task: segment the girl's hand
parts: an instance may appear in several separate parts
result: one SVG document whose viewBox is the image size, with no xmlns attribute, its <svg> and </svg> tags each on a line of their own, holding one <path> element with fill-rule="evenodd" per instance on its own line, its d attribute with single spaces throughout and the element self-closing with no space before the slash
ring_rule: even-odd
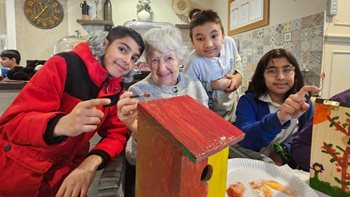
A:
<svg viewBox="0 0 350 197">
<path fill-rule="evenodd" d="M 306 98 L 306 94 L 308 94 L 308 92 L 317 93 L 319 92 L 319 88 L 315 86 L 303 86 L 305 87 L 301 88 L 299 92 L 295 94 L 292 94 L 285 100 L 280 109 L 281 110 L 277 112 L 277 115 L 281 123 L 282 124 L 283 124 L 293 118 L 298 118 L 308 110 L 310 106 L 307 102 Z"/>
<path fill-rule="evenodd" d="M 132 96 L 132 92 L 128 91 L 126 91 L 121 95 L 119 100 L 117 104 L 118 110 L 118 117 L 133 133 L 135 135 L 137 131 L 137 114 L 138 114 L 137 110 L 137 106 L 138 100 L 133 98 L 129 98 Z"/>
</svg>

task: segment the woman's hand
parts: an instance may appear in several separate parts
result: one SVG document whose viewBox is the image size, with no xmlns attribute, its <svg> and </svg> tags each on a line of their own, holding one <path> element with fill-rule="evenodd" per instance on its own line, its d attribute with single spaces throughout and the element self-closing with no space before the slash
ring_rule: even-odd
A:
<svg viewBox="0 0 350 197">
<path fill-rule="evenodd" d="M 62 117 L 58 122 L 55 127 L 54 132 L 54 136 L 77 136 L 83 133 L 87 132 L 94 131 L 97 127 L 104 115 L 104 113 L 96 108 L 97 106 L 106 105 L 110 104 L 110 99 L 93 99 L 85 101 L 78 103 L 70 113 Z"/>
<path fill-rule="evenodd" d="M 285 100 L 280 109 L 281 110 L 277 112 L 277 115 L 281 123 L 282 124 L 283 124 L 293 118 L 298 118 L 308 110 L 310 106 L 307 102 L 306 98 L 306 94 L 308 94 L 308 92 L 317 93 L 319 92 L 319 88 L 315 86 L 305 86 L 300 89 L 300 91 L 295 94 L 292 94 Z"/>
<path fill-rule="evenodd" d="M 86 197 L 88 189 L 92 182 L 96 174 L 98 167 L 102 162 L 102 158 L 100 156 L 96 155 L 91 155 L 88 157 L 75 169 L 65 178 L 58 191 L 56 195 L 56 197 Z"/>
<path fill-rule="evenodd" d="M 132 92 L 128 91 L 126 91 L 121 95 L 119 100 L 117 104 L 118 110 L 118 117 L 133 133 L 133 135 L 135 135 L 137 131 L 137 114 L 138 114 L 137 110 L 137 106 L 138 100 L 133 98 L 129 98 L 132 96 Z"/>
</svg>

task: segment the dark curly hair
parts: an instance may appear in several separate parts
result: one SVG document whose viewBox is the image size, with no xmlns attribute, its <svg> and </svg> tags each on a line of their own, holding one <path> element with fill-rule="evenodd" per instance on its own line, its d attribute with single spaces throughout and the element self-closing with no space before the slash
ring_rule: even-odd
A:
<svg viewBox="0 0 350 197">
<path fill-rule="evenodd" d="M 289 62 L 291 64 L 295 67 L 295 72 L 294 83 L 291 89 L 285 94 L 284 99 L 288 98 L 289 94 L 294 94 L 300 90 L 304 85 L 304 82 L 300 67 L 294 56 L 289 52 L 284 49 L 279 48 L 281 49 L 274 49 L 265 54 L 259 61 L 248 88 L 247 92 L 251 92 L 255 95 L 254 96 L 256 99 L 267 92 L 267 88 L 265 82 L 264 73 L 269 61 L 276 58 L 286 58 Z"/>
</svg>

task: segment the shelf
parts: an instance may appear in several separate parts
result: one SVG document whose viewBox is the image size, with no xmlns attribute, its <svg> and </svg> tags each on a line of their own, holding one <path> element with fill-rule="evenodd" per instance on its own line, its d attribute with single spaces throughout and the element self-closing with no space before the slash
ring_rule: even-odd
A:
<svg viewBox="0 0 350 197">
<path fill-rule="evenodd" d="M 175 24 L 176 27 L 180 29 L 189 29 L 189 24 Z"/>
<path fill-rule="evenodd" d="M 113 26 L 113 21 L 99 20 L 85 20 L 77 19 L 77 22 L 81 25 L 87 25 L 102 26 Z"/>
</svg>

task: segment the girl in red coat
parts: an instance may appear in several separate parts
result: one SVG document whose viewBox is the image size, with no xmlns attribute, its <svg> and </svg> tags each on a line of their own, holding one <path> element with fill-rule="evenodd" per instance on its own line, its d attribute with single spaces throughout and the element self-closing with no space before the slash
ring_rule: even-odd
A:
<svg viewBox="0 0 350 197">
<path fill-rule="evenodd" d="M 25 86 L 11 105 L 0 118 L 0 181 L 0 196 L 85 196 L 97 170 L 102 168 L 111 160 L 122 152 L 126 139 L 126 127 L 117 116 L 117 101 L 122 91 L 122 77 L 131 71 L 144 49 L 143 40 L 137 32 L 129 28 L 119 26 L 112 29 L 106 37 L 106 32 L 99 32 L 91 35 L 88 41 L 78 44 L 72 51 L 56 55 L 49 59 L 45 64 Z M 103 138 L 89 153 L 89 141 L 96 132 Z"/>
</svg>

